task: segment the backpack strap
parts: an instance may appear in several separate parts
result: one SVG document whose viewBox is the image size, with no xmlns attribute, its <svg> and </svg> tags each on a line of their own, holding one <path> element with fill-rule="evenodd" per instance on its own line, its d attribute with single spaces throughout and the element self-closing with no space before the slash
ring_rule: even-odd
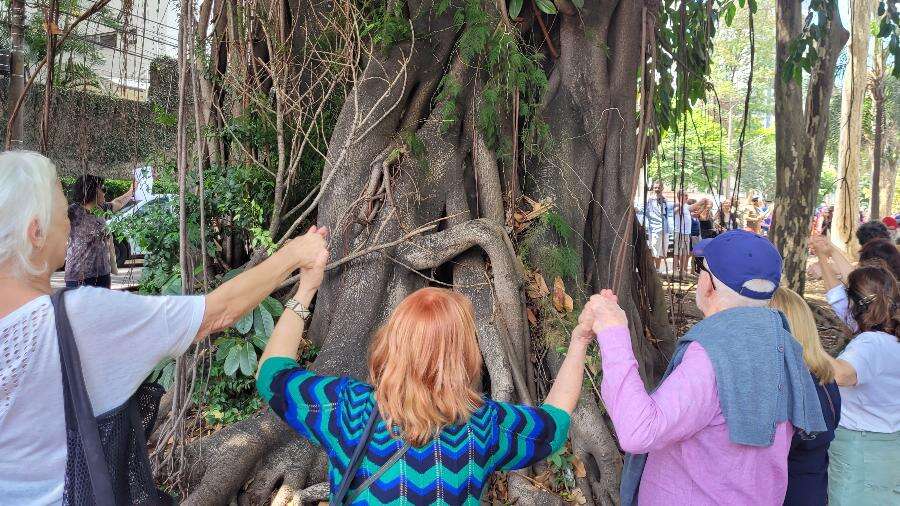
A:
<svg viewBox="0 0 900 506">
<path fill-rule="evenodd" d="M 52 294 L 51 299 L 54 310 L 62 375 L 66 425 L 68 430 L 76 430 L 79 435 L 93 494 L 94 504 L 107 505 L 116 503 L 105 455 L 100 439 L 98 427 L 84 381 L 77 347 L 65 307 L 64 294 L 69 289 L 64 289 Z"/>
<path fill-rule="evenodd" d="M 330 502 L 331 506 L 343 506 L 345 497 L 348 495 L 350 485 L 360 466 L 366 449 L 379 419 L 380 415 L 377 404 L 373 404 L 373 409 L 363 433 L 360 438 L 358 443 L 344 473 L 339 490 Z"/>
</svg>

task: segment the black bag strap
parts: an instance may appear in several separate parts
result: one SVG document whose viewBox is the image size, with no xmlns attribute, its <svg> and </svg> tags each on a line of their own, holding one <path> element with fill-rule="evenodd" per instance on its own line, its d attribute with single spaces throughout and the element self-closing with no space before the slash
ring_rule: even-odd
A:
<svg viewBox="0 0 900 506">
<path fill-rule="evenodd" d="M 116 503 L 105 455 L 101 445 L 98 427 L 84 381 L 77 347 L 65 307 L 64 294 L 69 289 L 64 289 L 52 294 L 51 299 L 54 309 L 63 384 L 66 425 L 70 429 L 76 429 L 79 434 L 92 489 L 94 503 L 100 505 L 111 505 Z"/>
<path fill-rule="evenodd" d="M 346 468 L 341 484 L 340 488 L 331 501 L 331 506 L 343 506 L 345 497 L 348 495 L 350 485 L 360 466 L 366 449 L 379 419 L 380 415 L 377 404 L 375 404 L 363 433 Z"/>
<path fill-rule="evenodd" d="M 402 457 L 411 446 L 409 442 L 404 442 L 401 448 L 397 449 L 391 457 L 374 473 L 370 476 L 356 489 L 348 495 L 347 504 L 352 504 L 356 497 L 370 486 L 395 463 Z"/>
</svg>

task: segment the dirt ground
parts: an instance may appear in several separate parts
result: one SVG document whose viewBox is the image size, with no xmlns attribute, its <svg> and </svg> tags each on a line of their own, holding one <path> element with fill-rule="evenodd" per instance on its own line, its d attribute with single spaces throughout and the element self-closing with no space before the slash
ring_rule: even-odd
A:
<svg viewBox="0 0 900 506">
<path fill-rule="evenodd" d="M 835 316 L 825 298 L 825 288 L 820 280 L 807 280 L 805 297 L 815 315 L 821 339 L 826 350 L 833 355 L 837 354 L 846 344 L 850 337 L 850 330 L 839 320 Z M 703 317 L 695 302 L 695 292 L 697 276 L 691 275 L 676 276 L 663 275 L 663 283 L 668 295 L 669 301 L 674 310 L 673 318 L 677 337 L 685 334 L 688 329 Z"/>
</svg>

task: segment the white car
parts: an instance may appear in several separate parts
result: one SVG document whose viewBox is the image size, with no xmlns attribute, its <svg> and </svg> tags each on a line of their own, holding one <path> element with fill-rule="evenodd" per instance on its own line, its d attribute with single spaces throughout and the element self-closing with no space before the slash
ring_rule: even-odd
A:
<svg viewBox="0 0 900 506">
<path fill-rule="evenodd" d="M 146 200 L 134 202 L 134 200 L 106 221 L 109 226 L 135 216 L 139 216 L 161 206 L 171 206 L 175 201 L 175 195 L 171 194 L 150 195 Z M 143 257 L 145 253 L 136 239 L 127 236 L 124 240 L 115 239 L 114 243 L 116 254 L 116 262 L 118 267 L 123 267 L 128 260 L 138 257 Z"/>
</svg>

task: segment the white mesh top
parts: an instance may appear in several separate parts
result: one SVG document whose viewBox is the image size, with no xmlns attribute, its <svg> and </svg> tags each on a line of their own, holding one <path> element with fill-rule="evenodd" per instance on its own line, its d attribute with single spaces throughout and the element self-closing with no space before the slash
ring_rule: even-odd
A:
<svg viewBox="0 0 900 506">
<path fill-rule="evenodd" d="M 60 365 L 54 316 L 49 296 L 41 296 L 30 301 L 0 319 L 0 503 L 18 505 L 59 503 L 62 499 L 66 453 L 64 409 Z M 165 358 L 182 354 L 197 334 L 205 308 L 203 297 L 148 297 L 91 287 L 84 287 L 66 293 L 66 305 L 78 347 L 86 386 L 96 415 L 120 406 L 133 394 L 155 365 Z"/>
</svg>

